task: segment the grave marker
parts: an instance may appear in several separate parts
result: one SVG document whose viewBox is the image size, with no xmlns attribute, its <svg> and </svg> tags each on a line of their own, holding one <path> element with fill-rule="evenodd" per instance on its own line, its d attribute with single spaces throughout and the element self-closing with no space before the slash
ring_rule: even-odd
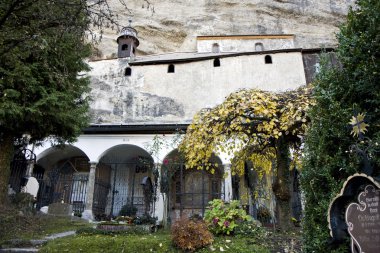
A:
<svg viewBox="0 0 380 253">
<path fill-rule="evenodd" d="M 351 203 L 347 208 L 345 218 L 348 228 L 348 232 L 351 237 L 351 251 L 356 253 L 376 253 L 380 252 L 380 214 L 379 210 L 380 190 L 375 188 L 373 185 L 367 185 L 362 193 L 360 193 L 358 197 L 358 203 Z"/>
</svg>

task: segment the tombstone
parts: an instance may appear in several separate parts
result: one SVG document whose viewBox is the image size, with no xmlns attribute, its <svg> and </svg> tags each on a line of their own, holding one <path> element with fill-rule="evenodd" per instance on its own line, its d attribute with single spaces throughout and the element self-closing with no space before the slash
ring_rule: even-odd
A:
<svg viewBox="0 0 380 253">
<path fill-rule="evenodd" d="M 347 207 L 345 218 L 348 228 L 348 232 L 351 238 L 351 251 L 357 253 L 376 253 L 380 252 L 380 209 L 379 211 L 380 190 L 375 188 L 373 185 L 367 185 L 362 193 L 360 193 L 358 197 L 358 203 L 352 203 Z"/>
<path fill-rule="evenodd" d="M 72 216 L 72 214 L 73 210 L 72 205 L 65 203 L 52 203 L 54 204 L 50 204 L 48 208 L 48 213 L 52 215 L 61 216 Z"/>
<path fill-rule="evenodd" d="M 48 206 L 44 206 L 40 208 L 40 212 L 45 213 L 43 214 L 48 214 L 49 207 Z"/>
<path fill-rule="evenodd" d="M 21 191 L 25 193 L 29 193 L 30 194 L 35 198 L 37 197 L 38 190 L 39 188 L 39 184 L 36 178 L 34 177 L 29 177 L 28 179 L 27 177 L 27 182 L 25 186 L 23 187 Z"/>
<path fill-rule="evenodd" d="M 81 218 L 86 220 L 90 221 L 94 220 L 94 216 L 92 210 L 84 210 L 82 213 Z"/>
<path fill-rule="evenodd" d="M 379 194 L 380 184 L 372 177 L 365 174 L 358 174 L 358 173 L 349 177 L 344 184 L 340 192 L 332 201 L 329 207 L 328 218 L 330 233 L 332 237 L 331 244 L 338 244 L 343 243 L 349 236 L 351 240 L 351 249 L 352 253 L 365 253 L 380 252 L 380 223 L 379 200 Z"/>
</svg>

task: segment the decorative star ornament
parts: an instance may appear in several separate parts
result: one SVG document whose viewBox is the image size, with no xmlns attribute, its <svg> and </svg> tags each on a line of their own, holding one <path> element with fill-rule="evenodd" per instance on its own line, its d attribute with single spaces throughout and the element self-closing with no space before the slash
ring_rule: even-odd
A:
<svg viewBox="0 0 380 253">
<path fill-rule="evenodd" d="M 366 131 L 368 131 L 367 128 L 369 125 L 364 122 L 365 114 L 366 113 L 360 113 L 355 116 L 352 117 L 349 123 L 352 127 L 351 135 L 352 134 L 355 138 L 355 136 L 359 136 L 361 134 L 365 134 Z"/>
</svg>

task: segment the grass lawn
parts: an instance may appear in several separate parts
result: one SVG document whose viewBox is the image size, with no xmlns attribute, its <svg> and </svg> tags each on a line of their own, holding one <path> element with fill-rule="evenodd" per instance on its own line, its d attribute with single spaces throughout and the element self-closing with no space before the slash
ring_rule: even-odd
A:
<svg viewBox="0 0 380 253">
<path fill-rule="evenodd" d="M 133 253 L 146 252 L 182 252 L 174 247 L 171 242 L 170 233 L 166 231 L 160 231 L 154 234 L 138 235 L 78 235 L 54 240 L 49 242 L 41 248 L 40 252 L 121 252 L 129 252 Z M 263 247 L 256 245 L 250 238 L 236 237 L 215 237 L 214 243 L 210 246 L 197 251 L 198 252 L 232 252 L 236 253 L 240 252 L 244 253 L 246 252 L 269 253 L 270 251 Z"/>
<path fill-rule="evenodd" d="M 12 207 L 0 206 L 0 222 L 1 226 L 0 231 L 0 246 L 9 240 L 19 239 L 20 240 L 37 239 L 41 239 L 48 235 L 56 233 L 79 229 L 79 228 L 91 226 L 88 222 L 75 220 L 71 220 L 71 218 L 48 216 L 50 215 L 24 213 Z"/>
<path fill-rule="evenodd" d="M 170 232 L 166 230 L 160 230 L 156 233 L 150 234 L 138 232 L 127 234 L 104 234 L 78 233 L 77 235 L 53 240 L 41 247 L 40 252 L 131 252 L 135 253 L 144 252 L 183 252 L 174 247 L 171 240 Z M 79 230 L 83 231 L 90 230 L 93 225 L 84 221 L 72 220 L 69 218 L 57 217 L 39 214 L 23 213 L 19 211 L 15 208 L 0 206 L 0 246 L 6 247 L 10 240 L 18 239 L 22 241 L 16 245 L 21 246 L 30 239 L 41 239 L 46 236 L 51 234 L 73 230 Z M 267 231 L 264 235 L 258 236 L 253 235 L 225 236 L 214 237 L 214 241 L 212 245 L 197 251 L 198 252 L 216 252 L 251 253 L 288 252 L 297 253 L 301 252 L 301 248 L 300 231 L 293 233 L 280 233 L 271 231 Z"/>
</svg>

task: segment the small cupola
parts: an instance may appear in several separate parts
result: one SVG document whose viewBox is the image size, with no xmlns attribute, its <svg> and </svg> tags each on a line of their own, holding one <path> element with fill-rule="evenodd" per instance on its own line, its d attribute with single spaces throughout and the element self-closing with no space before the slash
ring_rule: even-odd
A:
<svg viewBox="0 0 380 253">
<path fill-rule="evenodd" d="M 122 58 L 129 57 L 133 58 L 135 55 L 135 51 L 136 49 L 139 45 L 139 41 L 137 35 L 137 31 L 133 28 L 131 26 L 131 21 L 129 21 L 130 23 L 128 27 L 123 27 L 117 39 L 118 47 L 118 58 Z"/>
</svg>

